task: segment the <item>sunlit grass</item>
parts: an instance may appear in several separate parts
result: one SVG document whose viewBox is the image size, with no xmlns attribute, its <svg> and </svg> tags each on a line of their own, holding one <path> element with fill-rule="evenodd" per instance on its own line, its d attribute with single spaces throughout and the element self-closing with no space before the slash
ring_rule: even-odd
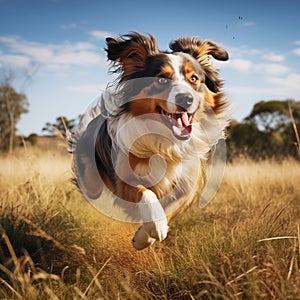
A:
<svg viewBox="0 0 300 300">
<path fill-rule="evenodd" d="M 0 299 L 299 299 L 300 291 L 300 231 L 299 227 L 300 207 L 300 164 L 294 160 L 253 162 L 248 160 L 241 160 L 227 166 L 226 174 L 217 196 L 205 208 L 200 209 L 197 202 L 185 213 L 171 223 L 169 237 L 162 243 L 156 243 L 153 247 L 140 252 L 134 250 L 131 245 L 131 238 L 137 226 L 113 220 L 102 215 L 85 201 L 70 181 L 70 157 L 53 151 L 30 149 L 9 156 L 1 156 L 0 161 L 0 261 Z"/>
</svg>

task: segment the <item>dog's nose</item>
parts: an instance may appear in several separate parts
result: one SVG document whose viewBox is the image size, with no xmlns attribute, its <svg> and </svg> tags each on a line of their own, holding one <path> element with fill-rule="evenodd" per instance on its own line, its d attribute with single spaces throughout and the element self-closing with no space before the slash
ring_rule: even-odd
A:
<svg viewBox="0 0 300 300">
<path fill-rule="evenodd" d="M 184 109 L 188 109 L 192 104 L 194 99 L 193 98 L 192 94 L 188 93 L 178 93 L 175 97 L 175 103 L 179 106 Z"/>
</svg>

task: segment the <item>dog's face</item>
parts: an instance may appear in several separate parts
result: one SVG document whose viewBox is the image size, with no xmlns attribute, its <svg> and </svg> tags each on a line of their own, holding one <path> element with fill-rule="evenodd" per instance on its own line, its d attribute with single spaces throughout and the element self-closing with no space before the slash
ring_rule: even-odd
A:
<svg viewBox="0 0 300 300">
<path fill-rule="evenodd" d="M 222 83 L 218 77 L 218 72 L 213 66 L 210 60 L 210 55 L 219 60 L 228 60 L 228 53 L 224 49 L 209 41 L 195 38 L 182 38 L 170 43 L 171 53 L 159 51 L 155 40 L 151 35 L 149 38 L 136 33 L 132 34 L 124 36 L 117 40 L 110 38 L 106 38 L 108 58 L 113 62 L 114 72 L 120 73 L 120 81 L 125 87 L 128 81 L 127 90 L 131 100 L 126 103 L 126 109 L 136 116 L 150 115 L 158 120 L 168 127 L 176 138 L 180 140 L 190 139 L 194 122 L 198 122 L 207 108 L 211 108 L 216 113 L 221 112 L 223 104 L 223 96 L 220 90 Z M 139 84 L 129 84 L 134 80 L 138 80 Z"/>
</svg>

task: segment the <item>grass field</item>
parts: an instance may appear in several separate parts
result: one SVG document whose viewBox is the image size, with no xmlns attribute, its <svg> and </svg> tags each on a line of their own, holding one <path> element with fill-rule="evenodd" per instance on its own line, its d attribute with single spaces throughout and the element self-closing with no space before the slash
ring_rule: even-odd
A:
<svg viewBox="0 0 300 300">
<path fill-rule="evenodd" d="M 102 215 L 86 202 L 70 181 L 70 156 L 45 148 L 22 150 L 9 157 L 3 155 L 0 159 L 0 299 L 188 299 L 300 299 L 300 164 L 291 160 L 254 162 L 246 160 L 237 161 L 227 166 L 225 177 L 217 195 L 209 205 L 200 210 L 197 203 L 171 224 L 168 239 L 140 253 L 131 247 L 131 238 L 138 225 L 124 223 L 110 219 Z"/>
</svg>

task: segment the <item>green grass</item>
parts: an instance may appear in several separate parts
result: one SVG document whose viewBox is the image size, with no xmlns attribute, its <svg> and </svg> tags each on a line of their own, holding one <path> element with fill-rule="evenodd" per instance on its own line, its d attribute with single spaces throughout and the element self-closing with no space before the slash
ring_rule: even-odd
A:
<svg viewBox="0 0 300 300">
<path fill-rule="evenodd" d="M 225 177 L 217 195 L 209 205 L 200 210 L 197 202 L 186 212 L 171 223 L 169 236 L 165 241 L 141 252 L 134 250 L 131 245 L 131 238 L 137 226 L 113 220 L 102 215 L 86 202 L 70 181 L 70 157 L 58 153 L 31 149 L 26 152 L 0 158 L 0 233 L 0 299 L 169 299 L 300 299 L 300 221 L 300 164 L 289 159 L 280 163 L 273 161 L 255 162 L 244 160 L 228 165 Z"/>
</svg>

